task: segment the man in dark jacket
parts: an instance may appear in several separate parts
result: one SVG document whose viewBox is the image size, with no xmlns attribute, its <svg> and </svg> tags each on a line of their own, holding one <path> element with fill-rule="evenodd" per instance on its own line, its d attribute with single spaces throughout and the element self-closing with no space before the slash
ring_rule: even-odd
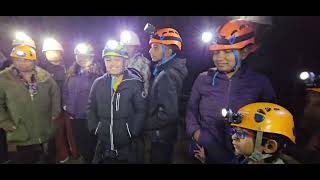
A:
<svg viewBox="0 0 320 180">
<path fill-rule="evenodd" d="M 143 86 L 143 81 L 126 69 L 128 57 L 128 55 L 122 46 L 112 40 L 107 47 L 103 51 L 102 55 L 105 61 L 106 69 L 107 73 L 101 77 L 95 80 L 92 86 L 89 97 L 88 116 L 88 126 L 90 131 L 97 135 L 98 141 L 93 161 L 94 164 L 125 163 L 136 163 L 136 149 L 134 146 L 134 140 L 140 136 L 142 132 L 144 124 L 146 107 L 146 95 Z"/>
<path fill-rule="evenodd" d="M 74 134 L 71 127 L 71 123 L 69 114 L 63 110 L 59 117 L 56 119 L 58 127 L 55 136 L 55 140 L 49 143 L 49 148 L 51 152 L 55 157 L 53 161 L 56 162 L 62 163 L 66 162 L 69 158 L 69 151 L 74 159 L 79 157 L 78 149 L 75 142 Z M 39 66 L 43 68 L 50 73 L 52 77 L 56 82 L 59 87 L 61 95 L 63 95 L 63 90 L 64 85 L 66 77 L 66 70 L 62 55 L 63 55 L 64 50 L 61 44 L 56 40 L 52 38 L 45 39 L 43 45 L 42 50 L 46 60 L 40 61 Z M 63 104 L 63 96 L 60 97 Z M 62 110 L 62 103 L 61 108 Z"/>
<path fill-rule="evenodd" d="M 197 144 L 204 148 L 207 153 L 207 163 L 230 163 L 234 157 L 233 150 L 229 133 L 229 126 L 220 113 L 223 108 L 230 108 L 235 112 L 241 107 L 248 104 L 256 102 L 271 102 L 275 100 L 275 94 L 271 84 L 264 75 L 251 71 L 243 61 L 250 54 L 255 51 L 255 39 L 252 26 L 249 22 L 241 20 L 233 20 L 221 27 L 218 31 L 220 36 L 216 44 L 209 47 L 213 52 L 213 59 L 216 69 L 211 69 L 207 72 L 200 74 L 194 83 L 188 105 L 186 122 L 187 128 L 187 132 Z M 195 152 L 200 152 L 196 149 L 191 149 L 194 156 L 199 159 L 200 154 Z"/>
<path fill-rule="evenodd" d="M 175 29 L 169 28 L 163 28 L 153 33 L 149 42 L 151 47 L 149 52 L 153 61 L 158 63 L 153 73 L 154 77 L 149 95 L 148 114 L 146 129 L 149 130 L 151 138 L 151 163 L 170 163 L 172 158 L 173 150 L 177 135 L 177 131 L 179 112 L 179 99 L 182 94 L 183 81 L 187 75 L 186 60 L 175 57 L 177 52 L 181 51 L 182 41 L 180 35 Z"/>
</svg>

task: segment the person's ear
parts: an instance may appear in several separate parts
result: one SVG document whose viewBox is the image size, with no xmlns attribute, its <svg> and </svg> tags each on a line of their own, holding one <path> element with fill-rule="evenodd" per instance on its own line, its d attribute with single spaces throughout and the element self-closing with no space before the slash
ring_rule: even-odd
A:
<svg viewBox="0 0 320 180">
<path fill-rule="evenodd" d="M 165 50 L 166 52 L 165 53 L 167 57 L 170 57 L 173 53 L 173 51 L 171 47 L 170 46 L 166 46 Z"/>
<path fill-rule="evenodd" d="M 278 148 L 278 144 L 277 141 L 273 140 L 268 140 L 266 144 L 264 145 L 263 150 L 265 153 L 270 154 L 274 153 L 276 152 Z"/>
<path fill-rule="evenodd" d="M 252 51 L 253 46 L 252 45 L 248 45 L 250 46 L 247 46 L 244 48 L 240 50 L 240 59 L 243 60 L 247 58 L 248 56 Z"/>
</svg>

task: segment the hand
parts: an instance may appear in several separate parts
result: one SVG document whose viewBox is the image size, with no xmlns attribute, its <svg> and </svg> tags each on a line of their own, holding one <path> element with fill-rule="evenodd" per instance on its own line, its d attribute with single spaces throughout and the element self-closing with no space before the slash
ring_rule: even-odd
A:
<svg viewBox="0 0 320 180">
<path fill-rule="evenodd" d="M 206 159 L 205 151 L 203 147 L 197 144 L 198 150 L 194 150 L 195 154 L 194 157 L 198 159 L 200 161 L 202 162 L 200 163 L 205 163 Z"/>
<path fill-rule="evenodd" d="M 195 131 L 193 135 L 193 139 L 197 141 L 198 142 L 199 141 L 200 133 L 200 129 L 199 129 Z"/>
<path fill-rule="evenodd" d="M 16 130 L 16 127 L 14 126 L 10 127 L 12 128 L 3 129 L 7 132 L 12 132 Z"/>
</svg>

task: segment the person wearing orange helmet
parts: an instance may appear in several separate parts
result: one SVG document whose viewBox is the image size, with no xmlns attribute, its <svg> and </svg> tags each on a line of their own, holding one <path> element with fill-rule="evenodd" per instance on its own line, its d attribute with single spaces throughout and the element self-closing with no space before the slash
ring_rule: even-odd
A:
<svg viewBox="0 0 320 180">
<path fill-rule="evenodd" d="M 39 162 L 46 163 L 49 155 L 48 148 L 48 143 L 53 137 L 55 128 L 54 119 L 56 119 L 60 113 L 60 94 L 58 86 L 49 73 L 36 65 L 37 55 L 35 50 L 33 47 L 26 45 L 17 45 L 12 50 L 10 55 L 14 64 L 7 68 L 0 73 L 0 128 L 2 128 L 6 131 L 9 153 L 9 157 L 10 163 L 35 163 Z"/>
<path fill-rule="evenodd" d="M 195 81 L 193 85 L 192 90 L 187 109 L 186 122 L 188 136 L 192 137 L 191 146 L 189 150 L 192 156 L 197 158 L 199 150 L 198 146 L 204 148 L 208 153 L 208 157 L 211 163 L 228 163 L 233 159 L 232 146 L 228 134 L 229 125 L 223 119 L 220 112 L 222 108 L 227 107 L 235 111 L 244 105 L 260 101 L 265 102 L 271 102 L 275 100 L 275 93 L 269 80 L 263 75 L 251 70 L 245 60 L 256 50 L 255 43 L 255 34 L 252 25 L 247 21 L 237 19 L 230 21 L 218 28 L 216 41 L 208 49 L 213 52 L 212 58 L 215 68 L 210 69 L 206 72 L 200 74 Z"/>
<path fill-rule="evenodd" d="M 153 73 L 154 76 L 149 95 L 149 107 L 148 116 L 146 124 L 146 129 L 149 131 L 151 140 L 151 163 L 170 163 L 177 134 L 179 111 L 179 98 L 182 94 L 183 81 L 186 77 L 188 73 L 186 66 L 186 59 L 178 58 L 176 57 L 177 53 L 181 51 L 182 47 L 182 39 L 178 31 L 172 28 L 163 28 L 156 30 L 152 25 L 148 24 L 145 28 L 145 31 L 149 32 L 151 35 L 149 43 L 151 46 L 149 52 L 153 62 L 157 63 L 157 64 Z"/>
</svg>

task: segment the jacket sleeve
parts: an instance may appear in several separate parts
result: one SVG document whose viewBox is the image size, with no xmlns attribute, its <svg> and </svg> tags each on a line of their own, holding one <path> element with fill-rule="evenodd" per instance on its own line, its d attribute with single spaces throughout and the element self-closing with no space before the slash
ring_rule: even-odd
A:
<svg viewBox="0 0 320 180">
<path fill-rule="evenodd" d="M 96 94 L 98 81 L 96 80 L 95 80 L 91 88 L 88 100 L 87 112 L 88 122 L 88 126 L 89 132 L 93 132 L 96 128 L 98 124 L 97 109 L 97 99 Z"/>
<path fill-rule="evenodd" d="M 263 77 L 266 79 L 262 82 L 265 82 L 263 87 L 262 100 L 262 101 L 267 102 L 276 103 L 277 99 L 276 94 L 270 81 L 267 77 Z"/>
<path fill-rule="evenodd" d="M 157 96 L 158 101 L 157 106 L 158 106 L 156 112 L 152 113 L 150 118 L 149 116 L 147 121 L 147 125 L 146 129 L 152 130 L 159 129 L 168 125 L 176 123 L 178 118 L 179 113 L 178 110 L 178 90 L 176 84 L 173 80 L 169 78 L 169 75 L 164 73 L 159 75 L 157 88 L 155 96 Z"/>
<path fill-rule="evenodd" d="M 144 127 L 146 115 L 146 95 L 143 88 L 143 84 L 142 83 L 138 83 L 135 89 L 133 99 L 134 113 L 133 120 L 131 125 L 132 129 L 131 132 L 133 137 L 136 137 L 140 135 L 141 134 Z"/>
<path fill-rule="evenodd" d="M 186 120 L 186 126 L 187 134 L 191 137 L 192 137 L 194 132 L 199 129 L 200 129 L 200 126 L 198 122 L 200 120 L 198 119 L 200 115 L 199 110 L 199 105 L 201 96 L 200 95 L 199 88 L 201 81 L 201 75 L 199 75 L 197 79 L 195 81 L 193 85 L 191 93 L 187 107 Z"/>
<path fill-rule="evenodd" d="M 10 118 L 9 114 L 7 110 L 7 109 L 5 94 L 4 90 L 0 87 L 0 128 L 7 129 L 11 129 L 14 125 Z"/>
<path fill-rule="evenodd" d="M 50 79 L 52 85 L 51 86 L 51 94 L 52 102 L 51 100 L 52 104 L 51 104 L 52 106 L 52 118 L 56 118 L 60 115 L 61 111 L 61 100 L 60 89 L 56 82 L 51 78 Z"/>
</svg>

